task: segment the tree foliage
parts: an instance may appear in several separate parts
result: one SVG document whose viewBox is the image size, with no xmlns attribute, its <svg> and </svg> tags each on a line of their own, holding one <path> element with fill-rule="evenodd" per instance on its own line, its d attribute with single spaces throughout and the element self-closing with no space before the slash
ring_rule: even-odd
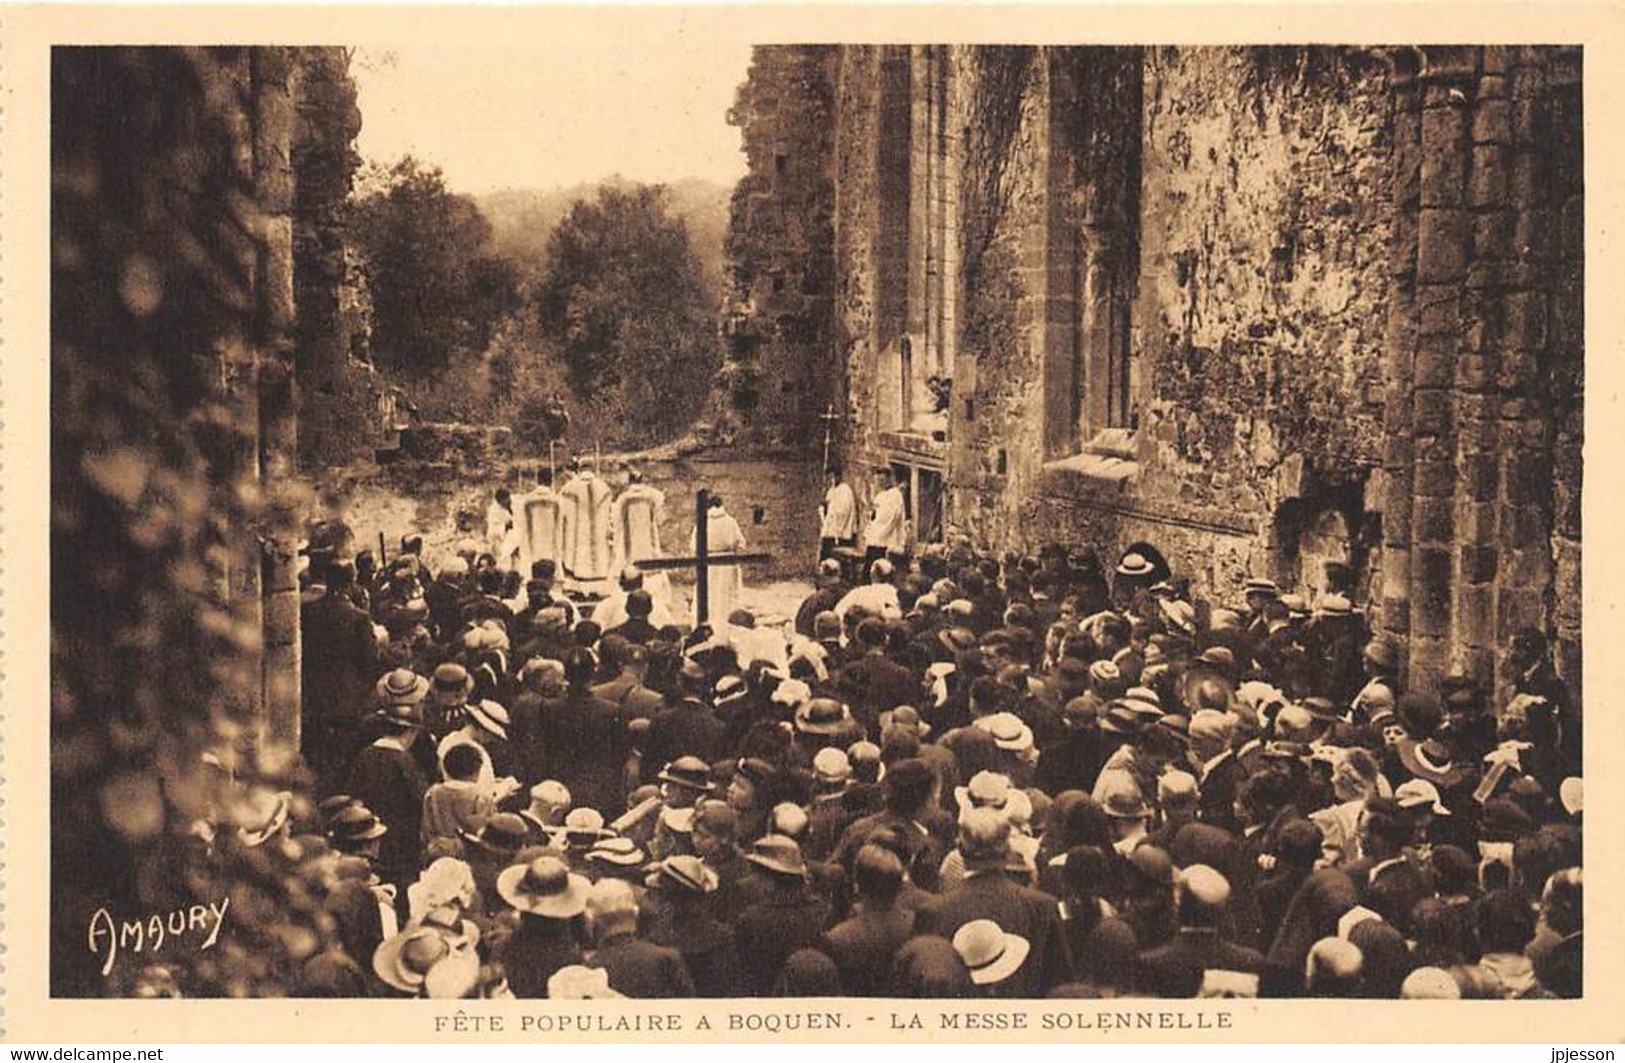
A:
<svg viewBox="0 0 1625 1063">
<path fill-rule="evenodd" d="M 589 439 L 596 434 L 606 442 L 644 444 L 666 439 L 686 428 L 702 407 L 717 369 L 716 305 L 682 220 L 673 217 L 661 185 L 625 189 L 602 187 L 596 199 L 579 201 L 549 239 L 547 265 L 534 293 L 543 335 L 562 358 L 574 396 L 593 417 L 581 427 Z M 615 434 L 594 432 L 595 424 L 615 424 Z"/>
<path fill-rule="evenodd" d="M 483 350 L 496 324 L 515 302 L 517 279 L 513 265 L 493 252 L 491 228 L 472 198 L 450 192 L 438 167 L 427 166 L 409 155 L 390 166 L 364 173 L 351 220 L 353 241 L 366 259 L 373 310 L 372 350 L 379 365 L 422 376 L 443 369 L 458 352 Z"/>
</svg>

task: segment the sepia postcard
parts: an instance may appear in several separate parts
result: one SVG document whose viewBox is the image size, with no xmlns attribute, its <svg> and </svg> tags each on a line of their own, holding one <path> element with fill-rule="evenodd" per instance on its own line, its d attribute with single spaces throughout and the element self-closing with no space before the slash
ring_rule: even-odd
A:
<svg viewBox="0 0 1625 1063">
<path fill-rule="evenodd" d="M 0 12 L 0 321 L 4 1038 L 24 1042 L 1032 1042 L 1531 1041 L 1552 1046 L 1620 1040 L 1620 795 L 1614 490 L 1619 458 L 1620 11 L 1616 5 L 1428 5 L 13 7 Z"/>
</svg>

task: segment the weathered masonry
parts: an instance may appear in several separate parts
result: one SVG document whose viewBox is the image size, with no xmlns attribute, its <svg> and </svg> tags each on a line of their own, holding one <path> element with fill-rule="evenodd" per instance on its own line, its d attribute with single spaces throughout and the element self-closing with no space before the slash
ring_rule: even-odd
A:
<svg viewBox="0 0 1625 1063">
<path fill-rule="evenodd" d="M 826 406 L 836 406 L 836 448 L 860 480 L 884 464 L 904 474 L 923 539 L 961 530 L 985 547 L 1029 547 L 1056 537 L 1111 549 L 1152 542 L 1207 595 L 1230 596 L 1251 573 L 1314 593 L 1330 560 L 1349 564 L 1377 627 L 1402 642 L 1412 683 L 1428 686 L 1454 666 L 1488 679 L 1513 632 L 1532 625 L 1558 641 L 1562 670 L 1578 690 L 1583 343 L 1580 55 L 1578 48 L 1066 48 L 933 46 L 758 48 L 738 112 L 751 164 L 733 218 L 735 372 L 757 382 L 750 420 L 817 441 Z"/>
</svg>

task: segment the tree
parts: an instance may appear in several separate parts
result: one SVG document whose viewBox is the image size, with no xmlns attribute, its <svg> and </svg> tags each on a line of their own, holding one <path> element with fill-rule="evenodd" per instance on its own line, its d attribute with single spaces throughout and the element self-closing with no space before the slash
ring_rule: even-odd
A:
<svg viewBox="0 0 1625 1063">
<path fill-rule="evenodd" d="M 663 186 L 641 186 L 628 189 L 603 187 L 594 201 L 580 200 L 549 238 L 547 266 L 534 291 L 542 332 L 563 358 L 574 397 L 602 423 L 620 426 L 616 442 L 646 444 L 669 438 L 691 423 L 707 397 L 718 363 L 715 296 L 708 288 L 683 221 L 672 216 Z"/>
<path fill-rule="evenodd" d="M 494 323 L 511 308 L 517 291 L 514 267 L 491 251 L 491 228 L 472 199 L 448 191 L 440 170 L 408 156 L 388 167 L 367 172 L 351 218 L 352 240 L 366 258 L 373 308 L 372 347 L 378 365 L 422 376 L 444 368 L 455 353 L 482 350 L 489 341 Z"/>
</svg>

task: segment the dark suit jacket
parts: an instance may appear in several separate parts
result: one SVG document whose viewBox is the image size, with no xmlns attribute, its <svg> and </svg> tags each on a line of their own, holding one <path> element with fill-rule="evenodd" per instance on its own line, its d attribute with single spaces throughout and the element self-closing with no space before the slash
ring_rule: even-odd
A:
<svg viewBox="0 0 1625 1063">
<path fill-rule="evenodd" d="M 803 887 L 793 889 L 775 888 L 741 914 L 735 928 L 735 940 L 739 958 L 743 993 L 754 996 L 770 996 L 785 960 L 798 949 L 817 946 L 830 914 L 829 904 Z"/>
<path fill-rule="evenodd" d="M 567 926 L 559 927 L 551 925 L 554 921 L 532 916 L 523 916 L 521 925 L 503 946 L 500 957 L 505 970 L 509 986 L 515 997 L 521 999 L 542 999 L 547 997 L 546 988 L 548 979 L 563 967 L 581 964 L 581 952 Z"/>
<path fill-rule="evenodd" d="M 623 675 L 591 688 L 593 695 L 620 708 L 627 721 L 639 718 L 652 719 L 663 705 L 663 699 L 660 694 L 637 681 L 634 677 Z"/>
<path fill-rule="evenodd" d="M 689 701 L 660 710 L 652 720 L 644 745 L 645 779 L 651 779 L 667 764 L 685 755 L 694 755 L 710 764 L 721 758 L 726 725 L 704 703 Z"/>
<path fill-rule="evenodd" d="M 1234 806 L 1237 791 L 1244 774 L 1241 764 L 1232 753 L 1217 764 L 1199 783 L 1198 817 L 1202 822 L 1211 824 L 1238 835 L 1241 829 L 1235 817 Z"/>
<path fill-rule="evenodd" d="M 842 668 L 836 679 L 836 687 L 866 728 L 873 730 L 880 715 L 902 704 L 917 705 L 921 699 L 921 685 L 908 669 L 875 652 L 868 652 Z"/>
<path fill-rule="evenodd" d="M 822 949 L 835 961 L 841 986 L 851 996 L 882 996 L 887 994 L 888 977 L 894 955 L 904 942 L 913 936 L 917 913 L 899 906 L 889 911 L 857 914 L 834 927 L 824 935 Z"/>
<path fill-rule="evenodd" d="M 655 943 L 673 948 L 680 952 L 692 982 L 694 996 L 712 998 L 737 996 L 740 991 L 740 974 L 733 928 L 713 918 L 702 909 L 685 911 L 665 907 L 657 914 L 649 939 Z"/>
<path fill-rule="evenodd" d="M 617 708 L 585 690 L 570 691 L 556 704 L 545 707 L 539 723 L 543 761 L 547 769 L 547 776 L 563 782 L 570 792 L 575 806 L 590 806 L 610 814 L 624 807 L 623 772 L 629 740 L 627 729 Z"/>
<path fill-rule="evenodd" d="M 603 944 L 588 957 L 588 964 L 607 970 L 611 988 L 629 998 L 685 998 L 695 996 L 695 988 L 683 958 L 677 949 L 663 946 L 629 935 L 624 935 Z"/>
<path fill-rule="evenodd" d="M 1236 945 L 1224 939 L 1214 930 L 1183 929 L 1167 944 L 1140 954 L 1140 972 L 1143 990 L 1163 998 L 1195 998 L 1200 988 L 1204 970 L 1218 969 L 1258 974 L 1264 969 L 1264 956 L 1256 950 Z"/>
<path fill-rule="evenodd" d="M 1031 948 L 1028 957 L 1006 985 L 1010 997 L 1043 997 L 1049 989 L 1071 979 L 1071 962 L 1059 917 L 1058 901 L 1048 894 L 1020 885 L 1001 872 L 985 871 L 971 874 L 958 889 L 943 896 L 935 913 L 921 913 L 917 929 L 949 938 L 963 925 L 980 919 L 991 919 L 1007 932 L 1026 938 Z"/>
<path fill-rule="evenodd" d="M 376 641 L 369 616 L 342 595 L 329 594 L 301 607 L 302 658 L 302 687 L 307 715 L 333 722 L 355 720 L 362 714 L 367 697 L 378 677 Z"/>
</svg>

